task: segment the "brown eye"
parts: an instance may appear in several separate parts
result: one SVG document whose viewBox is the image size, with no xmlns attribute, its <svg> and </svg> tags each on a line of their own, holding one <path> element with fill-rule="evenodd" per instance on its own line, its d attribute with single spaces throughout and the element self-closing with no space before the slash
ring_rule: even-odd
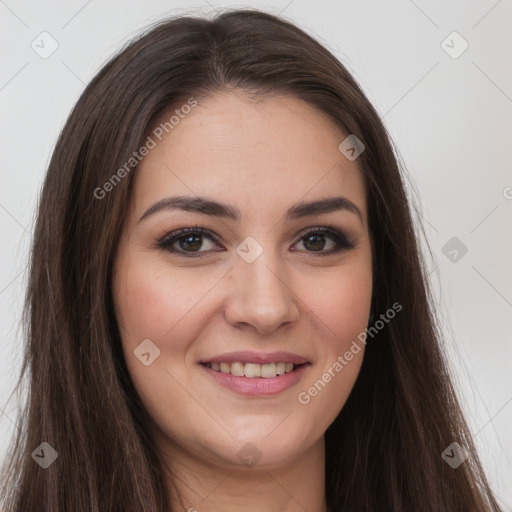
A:
<svg viewBox="0 0 512 512">
<path fill-rule="evenodd" d="M 347 239 L 345 235 L 337 231 L 328 230 L 319 228 L 308 232 L 300 239 L 298 243 L 302 243 L 306 249 L 306 252 L 319 253 L 319 255 L 327 255 L 336 253 L 342 250 L 347 250 L 352 248 L 356 245 Z M 327 246 L 329 250 L 324 250 Z"/>
<path fill-rule="evenodd" d="M 214 247 L 220 247 L 217 243 L 214 235 L 204 228 L 196 226 L 197 227 L 187 227 L 167 234 L 162 239 L 158 241 L 157 246 L 161 249 L 179 256 L 190 257 L 199 257 L 209 252 L 219 250 Z M 296 244 L 303 243 L 306 253 L 315 253 L 319 256 L 329 255 L 355 247 L 355 243 L 349 241 L 344 234 L 334 229 L 319 228 L 310 230 L 304 234 Z M 201 250 L 204 246 L 205 240 L 212 244 L 212 247 Z"/>
<path fill-rule="evenodd" d="M 202 244 L 202 235 L 186 235 L 185 237 L 181 237 L 177 239 L 177 241 L 181 249 L 186 250 L 190 249 L 194 252 L 200 248 Z"/>
<path fill-rule="evenodd" d="M 200 250 L 204 243 L 205 239 L 207 240 L 215 246 L 216 245 L 214 237 L 206 230 L 201 227 L 196 227 L 192 228 L 184 228 L 170 233 L 164 236 L 157 244 L 160 248 L 168 252 L 186 256 L 195 256 L 213 250 L 213 249 Z"/>
<path fill-rule="evenodd" d="M 315 251 L 324 249 L 326 243 L 325 240 L 325 235 L 321 234 L 313 233 L 303 238 L 304 246 L 309 250 Z"/>
</svg>

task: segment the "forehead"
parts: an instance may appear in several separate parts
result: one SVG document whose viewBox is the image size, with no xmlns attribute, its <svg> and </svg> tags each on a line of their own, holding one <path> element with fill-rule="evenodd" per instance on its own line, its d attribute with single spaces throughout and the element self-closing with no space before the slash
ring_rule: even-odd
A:
<svg viewBox="0 0 512 512">
<path fill-rule="evenodd" d="M 264 208 L 271 210 L 273 214 L 300 200 L 308 200 L 343 195 L 353 201 L 366 216 L 364 180 L 356 161 L 349 161 L 337 148 L 347 135 L 328 116 L 302 100 L 286 95 L 268 96 L 255 100 L 242 93 L 222 92 L 197 101 L 197 106 L 181 110 L 179 104 L 161 115 L 150 134 L 155 144 L 138 166 L 135 174 L 134 205 L 136 210 L 167 196 L 180 194 L 209 196 L 237 205 L 243 210 L 261 213 Z M 173 123 L 167 123 L 167 131 L 161 128 L 174 114 Z"/>
</svg>

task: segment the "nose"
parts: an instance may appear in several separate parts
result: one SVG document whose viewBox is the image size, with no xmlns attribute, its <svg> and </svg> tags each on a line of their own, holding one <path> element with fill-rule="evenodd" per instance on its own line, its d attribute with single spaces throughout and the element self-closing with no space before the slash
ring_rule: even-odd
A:
<svg viewBox="0 0 512 512">
<path fill-rule="evenodd" d="M 238 328 L 253 329 L 263 335 L 271 334 L 284 324 L 289 325 L 298 321 L 299 317 L 298 298 L 281 265 L 274 259 L 265 257 L 266 250 L 254 262 L 248 263 L 241 258 L 237 260 L 229 276 L 230 285 L 229 290 L 229 296 L 225 311 L 225 318 L 232 325 Z"/>
</svg>

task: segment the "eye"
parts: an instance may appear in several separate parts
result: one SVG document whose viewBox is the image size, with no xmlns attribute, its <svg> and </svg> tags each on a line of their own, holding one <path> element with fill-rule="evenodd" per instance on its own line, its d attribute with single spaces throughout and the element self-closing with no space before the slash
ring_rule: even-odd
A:
<svg viewBox="0 0 512 512">
<path fill-rule="evenodd" d="M 197 227 L 186 227 L 166 235 L 157 243 L 158 247 L 171 253 L 175 253 L 189 257 L 195 257 L 201 255 L 193 253 L 202 253 L 211 251 L 211 248 L 202 251 L 198 250 L 203 246 L 203 239 L 207 239 L 211 242 L 215 243 L 215 237 L 208 231 L 205 228 L 196 226 Z M 175 247 L 176 243 L 180 248 Z"/>
<path fill-rule="evenodd" d="M 302 243 L 307 252 L 320 253 L 317 255 L 322 256 L 337 253 L 343 250 L 351 249 L 355 247 L 355 243 L 351 241 L 342 233 L 332 228 L 328 229 L 324 228 L 314 228 L 305 233 L 297 243 L 298 244 Z M 331 239 L 330 250 L 324 251 L 325 247 L 330 245 L 324 240 Z"/>
<path fill-rule="evenodd" d="M 213 234 L 203 227 L 196 226 L 194 227 L 186 227 L 176 231 L 169 233 L 157 242 L 157 246 L 165 251 L 187 257 L 200 257 L 202 253 L 207 253 L 213 251 L 219 251 L 219 249 L 214 249 L 215 245 L 219 246 L 216 242 L 216 238 Z M 318 256 L 325 256 L 354 248 L 356 244 L 351 241 L 341 232 L 333 228 L 325 228 L 319 228 L 309 229 L 294 245 L 301 244 L 305 247 L 305 251 L 309 253 L 318 253 Z M 204 250 L 200 250 L 203 246 L 205 238 L 214 246 Z M 329 250 L 325 251 L 325 245 L 330 246 Z M 325 242 L 330 239 L 330 244 Z"/>
</svg>

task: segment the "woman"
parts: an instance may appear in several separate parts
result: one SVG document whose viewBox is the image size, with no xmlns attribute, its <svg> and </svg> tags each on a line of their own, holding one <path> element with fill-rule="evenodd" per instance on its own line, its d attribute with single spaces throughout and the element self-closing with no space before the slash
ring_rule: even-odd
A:
<svg viewBox="0 0 512 512">
<path fill-rule="evenodd" d="M 84 91 L 62 132 L 51 161 L 40 200 L 26 305 L 28 341 L 23 371 L 30 376 L 30 393 L 24 416 L 26 435 L 20 433 L 13 446 L 3 498 L 3 511 L 255 511 L 499 511 L 462 416 L 444 360 L 404 186 L 390 140 L 376 112 L 345 68 L 322 46 L 292 24 L 261 11 L 241 10 L 221 14 L 213 20 L 183 17 L 161 22 L 108 62 Z"/>
</svg>

